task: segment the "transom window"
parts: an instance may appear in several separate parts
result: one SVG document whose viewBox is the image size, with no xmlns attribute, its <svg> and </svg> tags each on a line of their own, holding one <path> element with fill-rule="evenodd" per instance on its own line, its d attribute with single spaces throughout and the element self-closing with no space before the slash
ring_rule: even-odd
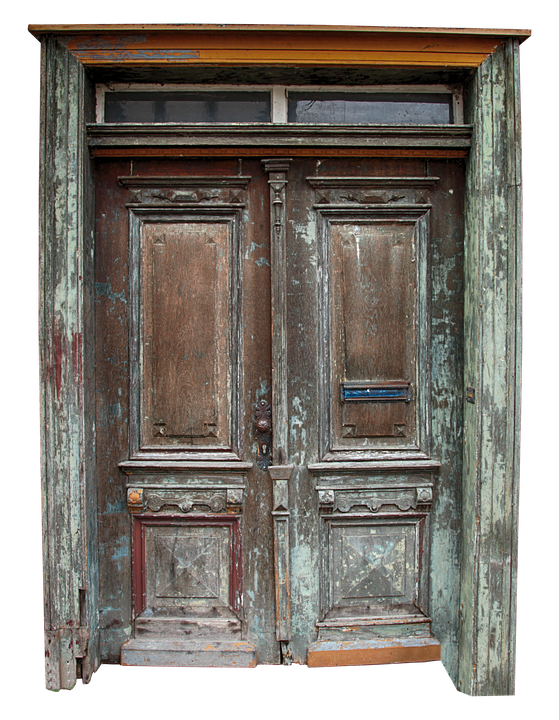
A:
<svg viewBox="0 0 559 720">
<path fill-rule="evenodd" d="M 314 87 L 304 86 L 205 86 L 99 85 L 97 89 L 97 122 L 108 123 L 278 123 L 303 124 L 409 124 L 420 125 L 459 124 L 463 122 L 461 91 L 455 87 L 439 86 Z"/>
</svg>

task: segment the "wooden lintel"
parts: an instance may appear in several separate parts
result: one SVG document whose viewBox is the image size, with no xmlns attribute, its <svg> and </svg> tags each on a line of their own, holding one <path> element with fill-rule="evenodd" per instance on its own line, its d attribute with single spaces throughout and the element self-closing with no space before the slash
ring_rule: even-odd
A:
<svg viewBox="0 0 559 720">
<path fill-rule="evenodd" d="M 446 67 L 477 68 L 508 36 L 525 40 L 531 33 L 526 30 L 488 30 L 425 28 L 333 27 L 327 26 L 189 25 L 29 25 L 29 31 L 37 38 L 53 33 L 84 66 L 122 65 L 139 67 L 163 65 L 184 66 L 328 66 L 381 68 Z"/>
</svg>

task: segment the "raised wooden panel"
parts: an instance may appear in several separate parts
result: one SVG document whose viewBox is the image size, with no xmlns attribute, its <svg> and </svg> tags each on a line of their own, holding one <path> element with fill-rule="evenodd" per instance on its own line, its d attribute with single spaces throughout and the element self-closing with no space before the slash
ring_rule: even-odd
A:
<svg viewBox="0 0 559 720">
<path fill-rule="evenodd" d="M 326 520 L 327 551 L 324 568 L 325 616 L 330 620 L 339 619 L 342 623 L 352 617 L 365 619 L 394 617 L 400 615 L 422 615 L 419 604 L 421 534 L 423 517 L 395 518 L 353 518 Z"/>
<path fill-rule="evenodd" d="M 171 223 L 144 223 L 142 230 L 142 249 L 141 304 L 143 311 L 143 331 L 141 335 L 142 379 L 142 447 L 208 445 L 231 446 L 230 416 L 231 412 L 230 377 L 231 305 L 229 263 L 231 236 L 229 222 L 193 222 L 183 221 Z"/>
<path fill-rule="evenodd" d="M 342 380 L 381 383 L 389 381 L 410 381 L 415 375 L 415 310 L 416 278 L 413 253 L 414 225 L 394 222 L 370 224 L 331 223 L 332 255 L 332 356 L 334 385 L 333 390 L 337 397 L 336 387 Z M 369 438 L 414 438 L 415 429 L 413 403 L 409 402 L 333 403 L 335 443 L 361 445 Z"/>
<path fill-rule="evenodd" d="M 414 549 L 413 536 L 409 528 L 385 526 L 377 527 L 365 526 L 335 527 L 331 531 L 331 550 L 333 591 L 332 602 L 337 605 L 371 603 L 378 604 L 391 598 L 413 600 L 413 587 Z"/>
<path fill-rule="evenodd" d="M 134 606 L 136 615 L 142 614 L 143 621 L 149 622 L 162 617 L 185 616 L 195 620 L 206 617 L 231 617 L 240 611 L 241 597 L 242 570 L 239 519 L 235 517 L 198 518 L 184 518 L 173 516 L 134 516 Z"/>
<path fill-rule="evenodd" d="M 248 177 L 158 177 L 141 176 L 119 178 L 129 191 L 130 259 L 131 406 L 130 431 L 132 460 L 160 460 L 166 457 L 187 460 L 238 459 L 240 440 L 238 430 L 238 404 L 240 400 L 239 369 L 242 358 L 240 268 L 241 219 Z"/>
<path fill-rule="evenodd" d="M 429 284 L 428 280 L 429 190 L 437 178 L 410 178 L 326 177 L 308 179 L 315 189 L 315 207 L 318 215 L 319 247 L 327 272 L 323 274 L 321 293 L 321 322 L 326 343 L 322 348 L 322 358 L 325 368 L 322 385 L 322 404 L 324 408 L 323 451 L 340 457 L 362 459 L 376 452 L 405 451 L 428 456 L 429 436 L 428 392 Z"/>
</svg>

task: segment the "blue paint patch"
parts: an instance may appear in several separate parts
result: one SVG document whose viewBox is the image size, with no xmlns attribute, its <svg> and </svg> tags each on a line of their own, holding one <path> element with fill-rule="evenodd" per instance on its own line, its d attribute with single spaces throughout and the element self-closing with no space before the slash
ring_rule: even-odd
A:
<svg viewBox="0 0 559 720">
<path fill-rule="evenodd" d="M 118 501 L 114 503 L 108 503 L 105 508 L 102 514 L 108 515 L 113 514 L 118 514 L 122 513 L 127 512 L 127 509 L 123 499 L 122 501 Z"/>
<path fill-rule="evenodd" d="M 109 281 L 105 283 L 96 282 L 95 287 L 96 295 L 99 297 L 106 297 L 114 303 L 117 299 L 121 301 L 126 304 L 127 300 L 125 291 L 118 293 L 113 293 L 111 285 Z"/>
<path fill-rule="evenodd" d="M 123 61 L 146 60 L 165 60 L 169 62 L 179 62 L 190 59 L 195 59 L 200 57 L 200 50 L 131 50 L 109 50 L 105 51 L 85 50 L 75 50 L 72 54 L 81 59 L 86 59 L 92 61 Z"/>
<path fill-rule="evenodd" d="M 129 557 L 129 550 L 128 546 L 121 546 L 123 547 L 115 548 L 113 553 L 111 557 L 112 560 L 118 560 L 120 559 Z"/>
<path fill-rule="evenodd" d="M 85 39 L 78 36 L 70 36 L 70 39 L 76 40 L 76 48 L 79 50 L 94 49 L 123 49 L 130 44 L 144 44 L 147 40 L 147 35 L 127 35 L 124 37 L 94 35 Z"/>
<path fill-rule="evenodd" d="M 344 390 L 344 395 L 345 399 L 386 399 L 390 398 L 395 399 L 399 399 L 402 397 L 402 393 L 396 389 L 378 389 L 366 388 L 368 389 L 356 390 Z"/>
<path fill-rule="evenodd" d="M 111 404 L 107 406 L 107 416 L 116 419 L 121 418 L 122 414 L 122 409 L 120 403 L 114 403 L 116 404 Z"/>
</svg>

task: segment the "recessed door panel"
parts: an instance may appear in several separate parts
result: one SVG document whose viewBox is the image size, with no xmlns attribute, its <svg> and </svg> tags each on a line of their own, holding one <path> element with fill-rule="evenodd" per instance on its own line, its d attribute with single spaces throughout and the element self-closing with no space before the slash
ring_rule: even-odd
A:
<svg viewBox="0 0 559 720">
<path fill-rule="evenodd" d="M 140 302 L 144 316 L 141 350 L 142 368 L 142 450 L 154 446 L 188 447 L 193 445 L 230 446 L 230 415 L 231 411 L 230 382 L 231 301 L 230 282 L 230 227 L 225 223 L 176 222 L 172 223 L 144 223 L 143 230 L 141 293 Z"/>
<path fill-rule="evenodd" d="M 379 444 L 408 444 L 415 439 L 415 402 L 410 399 L 395 400 L 378 392 L 389 383 L 409 383 L 415 378 L 416 360 L 416 295 L 415 228 L 413 223 L 377 220 L 373 223 L 331 222 L 332 264 L 332 303 L 333 445 L 344 447 L 373 447 Z M 369 386 L 368 393 L 363 393 L 352 402 L 342 394 L 342 384 L 347 382 Z M 337 385 L 340 393 L 334 393 Z"/>
</svg>

